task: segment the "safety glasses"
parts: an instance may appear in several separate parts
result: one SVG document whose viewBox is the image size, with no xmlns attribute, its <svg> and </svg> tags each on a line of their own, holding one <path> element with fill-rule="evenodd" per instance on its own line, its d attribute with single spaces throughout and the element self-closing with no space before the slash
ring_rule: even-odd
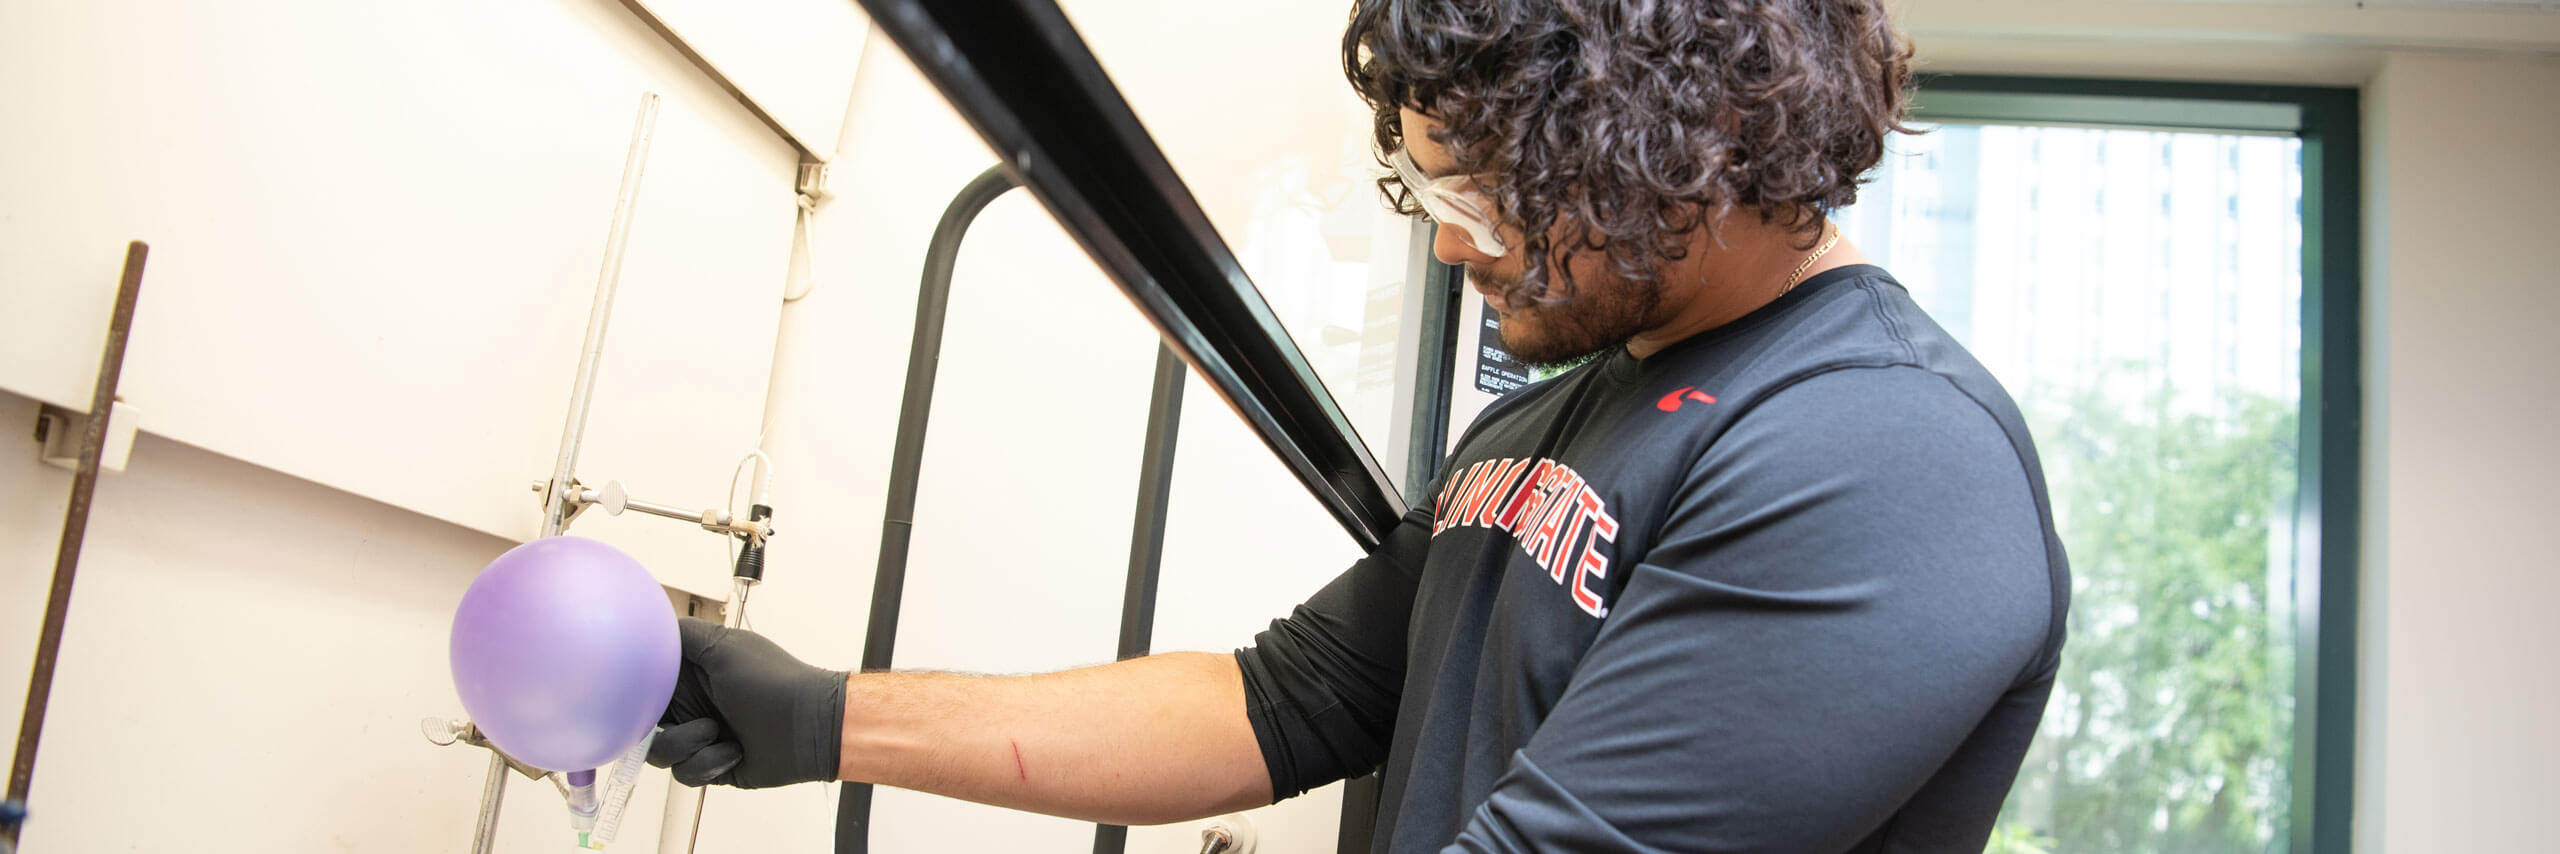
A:
<svg viewBox="0 0 2560 854">
<path fill-rule="evenodd" d="M 1399 150 L 1389 158 L 1399 180 L 1410 192 L 1430 218 L 1440 223 L 1458 228 L 1462 239 L 1475 249 L 1489 256 L 1502 257 L 1507 251 L 1498 236 L 1492 203 L 1478 190 L 1472 177 L 1458 176 L 1431 178 L 1424 175 L 1406 150 Z"/>
</svg>

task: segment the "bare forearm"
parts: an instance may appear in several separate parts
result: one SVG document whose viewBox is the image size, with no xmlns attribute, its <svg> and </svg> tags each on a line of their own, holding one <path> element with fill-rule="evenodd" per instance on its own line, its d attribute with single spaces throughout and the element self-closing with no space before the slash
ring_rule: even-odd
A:
<svg viewBox="0 0 2560 854">
<path fill-rule="evenodd" d="M 980 677 L 924 673 L 859 673 L 848 678 L 840 774 L 847 780 L 884 784 L 1018 809 L 1114 824 L 1156 824 L 1216 814 L 1270 802 L 1270 782 L 1247 718 L 1241 674 L 1231 655 L 1172 653 L 1060 673 L 1018 677 Z"/>
</svg>

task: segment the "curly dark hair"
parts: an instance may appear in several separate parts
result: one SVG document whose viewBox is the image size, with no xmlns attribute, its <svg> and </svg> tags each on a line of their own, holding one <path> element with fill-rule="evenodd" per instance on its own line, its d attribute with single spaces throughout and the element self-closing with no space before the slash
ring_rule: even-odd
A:
<svg viewBox="0 0 2560 854">
<path fill-rule="evenodd" d="M 1600 250 L 1622 278 L 1651 286 L 1664 262 L 1683 259 L 1701 228 L 1710 235 L 1723 212 L 1750 209 L 1812 246 L 1824 215 L 1854 202 L 1863 175 L 1879 163 L 1888 134 L 1911 131 L 1903 122 L 1911 86 L 1909 42 L 1892 28 L 1881 0 L 1359 0 L 1341 45 L 1345 75 L 1374 112 L 1374 135 L 1381 156 L 1402 148 L 1399 109 L 1409 107 L 1440 122 L 1433 139 L 1448 148 L 1462 172 L 1495 176 L 1484 189 L 1506 221 L 1522 228 L 1526 271 L 1515 296 L 1556 303 L 1574 293 L 1574 273 L 1565 262 L 1561 291 L 1546 283 L 1547 261 Z M 1391 207 L 1409 215 L 1419 208 L 1392 172 L 1378 182 Z"/>
</svg>

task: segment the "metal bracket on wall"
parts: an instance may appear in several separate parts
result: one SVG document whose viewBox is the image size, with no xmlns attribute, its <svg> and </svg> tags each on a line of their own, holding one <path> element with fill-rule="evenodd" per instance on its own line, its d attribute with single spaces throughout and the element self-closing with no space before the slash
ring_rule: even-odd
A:
<svg viewBox="0 0 2560 854">
<path fill-rule="evenodd" d="M 722 600 L 706 598 L 682 589 L 660 585 L 668 597 L 675 613 L 681 616 L 698 618 L 713 622 L 725 622 L 728 604 Z"/>
<path fill-rule="evenodd" d="M 35 439 L 40 444 L 39 457 L 45 463 L 76 472 L 80 463 L 82 434 L 87 418 L 87 414 L 48 404 L 39 404 L 39 414 L 35 428 Z M 139 409 L 119 399 L 111 404 L 105 427 L 105 435 L 97 465 L 101 471 L 122 472 L 128 462 L 140 417 Z"/>
<path fill-rule="evenodd" d="M 799 165 L 795 189 L 798 195 L 805 197 L 811 206 L 834 197 L 828 185 L 831 179 L 830 166 L 827 162 L 805 158 Z"/>
</svg>

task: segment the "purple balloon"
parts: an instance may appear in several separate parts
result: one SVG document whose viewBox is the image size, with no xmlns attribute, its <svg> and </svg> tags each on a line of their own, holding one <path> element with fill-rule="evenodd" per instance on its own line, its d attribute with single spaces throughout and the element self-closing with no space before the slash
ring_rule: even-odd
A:
<svg viewBox="0 0 2560 854">
<path fill-rule="evenodd" d="M 672 695 L 681 654 L 677 620 L 668 599 L 651 574 L 630 556 L 604 543 L 579 537 L 559 536 L 530 541 L 501 555 L 475 578 L 457 609 L 450 642 L 450 657 L 456 689 L 473 722 L 500 750 L 528 764 L 555 772 L 602 768 L 639 741 L 657 723 Z"/>
</svg>

